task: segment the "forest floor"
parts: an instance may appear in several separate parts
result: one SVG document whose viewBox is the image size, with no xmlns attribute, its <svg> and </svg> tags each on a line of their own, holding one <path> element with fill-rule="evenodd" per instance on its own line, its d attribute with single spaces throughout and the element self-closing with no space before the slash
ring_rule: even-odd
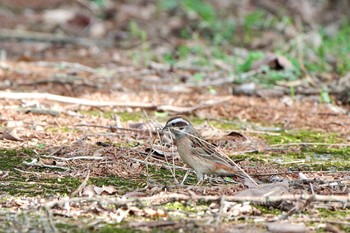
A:
<svg viewBox="0 0 350 233">
<path fill-rule="evenodd" d="M 350 127 L 349 104 L 341 101 L 336 88 L 326 92 L 319 85 L 333 87 L 332 82 L 338 77 L 347 75 L 323 71 L 310 73 L 298 63 L 297 72 L 300 77 L 296 80 L 282 79 L 295 64 L 283 55 L 267 55 L 263 58 L 260 53 L 241 48 L 234 48 L 230 54 L 217 54 L 218 45 L 207 48 L 202 40 L 183 40 L 161 44 L 153 38 L 145 40 L 142 28 L 130 24 L 131 44 L 110 46 L 109 41 L 65 37 L 51 36 L 37 35 L 30 30 L 20 36 L 15 30 L 1 31 L 1 51 L 6 51 L 8 58 L 0 61 L 0 158 L 0 232 L 125 232 L 129 231 L 180 232 L 281 232 L 286 229 L 292 232 L 345 232 L 350 230 Z M 258 187 L 249 179 L 211 177 L 201 186 L 196 186 L 196 175 L 192 171 L 182 186 L 180 182 L 189 168 L 184 165 L 172 144 L 165 140 L 160 130 L 172 115 L 185 115 L 206 140 L 216 145 L 259 183 Z M 273 84 L 266 76 L 277 76 L 272 60 L 284 71 Z M 243 66 L 238 74 L 228 60 L 230 56 L 238 56 L 236 63 Z M 33 29 L 33 21 L 23 23 L 29 13 L 9 22 L 20 20 L 28 29 Z M 167 51 L 172 49 L 181 55 L 169 58 Z M 140 6 L 130 5 L 126 13 Z M 259 77 L 267 82 L 258 82 Z"/>
</svg>

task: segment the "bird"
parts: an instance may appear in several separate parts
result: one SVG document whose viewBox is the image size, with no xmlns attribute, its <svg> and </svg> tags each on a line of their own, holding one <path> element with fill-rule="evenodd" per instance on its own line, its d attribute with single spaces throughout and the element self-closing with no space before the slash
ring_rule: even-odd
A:
<svg viewBox="0 0 350 233">
<path fill-rule="evenodd" d="M 243 178 L 247 178 L 246 174 L 235 167 L 231 165 L 227 157 L 218 152 L 215 146 L 204 140 L 194 127 L 191 122 L 182 116 L 174 116 L 169 119 L 162 130 L 163 132 L 167 130 L 171 132 L 174 136 L 173 141 L 182 160 L 195 171 L 198 180 L 197 185 L 203 184 L 205 175 L 230 176 L 235 176 Z M 185 175 L 184 181 L 187 175 Z"/>
</svg>

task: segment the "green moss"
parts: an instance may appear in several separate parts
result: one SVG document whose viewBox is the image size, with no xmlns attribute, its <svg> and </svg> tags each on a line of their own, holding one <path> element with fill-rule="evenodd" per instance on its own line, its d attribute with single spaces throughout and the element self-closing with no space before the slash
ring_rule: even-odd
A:
<svg viewBox="0 0 350 233">
<path fill-rule="evenodd" d="M 141 144 L 138 142 L 120 142 L 116 143 L 113 143 L 113 146 L 119 148 L 131 148 L 139 146 Z"/>
<path fill-rule="evenodd" d="M 323 157 L 324 159 L 328 158 L 332 159 L 337 158 L 339 158 L 343 160 L 350 160 L 350 147 L 332 147 L 321 145 L 315 145 L 313 146 L 306 146 L 302 147 L 301 151 L 306 153 L 310 152 L 308 153 L 312 152 L 314 157 L 322 158 Z"/>
<path fill-rule="evenodd" d="M 183 202 L 175 201 L 174 202 L 170 202 L 165 205 L 165 208 L 169 210 L 172 210 L 177 211 L 177 210 L 189 212 L 198 212 L 200 210 L 206 209 L 209 207 L 206 205 L 202 205 L 198 206 L 195 204 L 188 204 Z"/>
<path fill-rule="evenodd" d="M 323 209 L 318 209 L 321 219 L 322 217 L 327 218 L 334 218 L 336 215 L 336 218 L 338 221 L 341 217 L 345 218 L 350 216 L 350 209 L 339 209 L 335 210 Z"/>
<path fill-rule="evenodd" d="M 298 130 L 295 130 L 291 131 L 284 131 L 279 135 L 261 135 L 267 142 L 269 144 L 275 144 L 296 143 L 303 143 L 301 142 L 310 143 L 336 143 L 341 142 L 344 140 L 343 139 L 339 137 L 337 133 L 329 133 L 313 131 Z"/>
<path fill-rule="evenodd" d="M 130 121 L 136 121 L 134 122 L 140 121 L 145 118 L 143 114 L 144 113 L 138 112 L 117 112 L 119 113 L 115 113 L 115 115 L 119 116 L 121 120 L 121 121 L 125 122 Z"/>
<path fill-rule="evenodd" d="M 300 165 L 295 165 L 290 167 L 295 167 L 295 169 L 309 170 L 328 171 L 349 171 L 350 169 L 350 162 L 346 161 L 347 162 L 341 161 L 331 161 L 327 162 L 310 162 L 304 163 Z"/>
<path fill-rule="evenodd" d="M 145 181 L 143 177 L 130 177 L 130 179 L 114 176 L 110 176 L 106 177 L 91 177 L 89 181 L 92 184 L 100 187 L 104 185 L 106 186 L 110 185 L 115 187 L 117 190 L 118 194 L 122 195 L 123 194 L 129 191 L 131 191 L 142 187 L 145 186 Z"/>
<path fill-rule="evenodd" d="M 28 154 L 32 154 L 34 150 L 30 149 L 14 150 L 9 150 L 3 149 L 1 150 L 0 151 L 1 159 L 0 166 L 0 170 L 4 171 L 5 170 L 13 170 L 13 168 L 17 167 L 23 163 L 24 157 L 19 156 L 20 153 Z"/>
<path fill-rule="evenodd" d="M 252 206 L 256 208 L 261 211 L 261 212 L 264 216 L 266 214 L 271 214 L 277 216 L 282 214 L 283 212 L 282 210 L 275 208 L 274 208 L 270 206 L 261 205 L 257 205 L 253 204 Z"/>
<path fill-rule="evenodd" d="M 75 132 L 79 132 L 76 129 L 67 127 L 68 126 L 61 126 L 63 127 L 55 128 L 50 128 L 52 127 L 45 128 L 45 130 L 46 132 L 57 133 Z"/>
<path fill-rule="evenodd" d="M 101 229 L 96 232 L 105 233 L 124 233 L 135 232 L 139 233 L 137 232 L 143 232 L 140 230 L 134 229 L 121 227 L 121 226 L 106 225 Z"/>
<path fill-rule="evenodd" d="M 81 181 L 80 179 L 67 177 L 63 178 L 59 178 L 41 179 L 36 176 L 24 178 L 18 174 L 16 176 L 9 179 L 5 181 L 4 185 L 3 185 L 0 193 L 7 193 L 13 195 L 21 195 L 25 194 L 27 196 L 38 196 L 36 195 L 44 196 L 48 196 L 56 194 L 68 194 L 74 191 L 80 185 Z"/>
<path fill-rule="evenodd" d="M 90 110 L 80 111 L 78 112 L 82 114 L 83 115 L 93 116 L 97 117 L 100 116 L 104 118 L 111 119 L 112 119 L 112 117 L 114 113 L 111 111 L 104 111 L 96 109 L 92 109 Z"/>
</svg>

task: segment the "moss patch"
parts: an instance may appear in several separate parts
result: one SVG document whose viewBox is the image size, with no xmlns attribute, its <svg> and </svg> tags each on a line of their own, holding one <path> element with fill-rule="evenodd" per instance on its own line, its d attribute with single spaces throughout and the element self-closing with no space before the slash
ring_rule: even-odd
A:
<svg viewBox="0 0 350 233">
<path fill-rule="evenodd" d="M 297 143 L 303 143 L 301 142 L 310 143 L 340 143 L 344 141 L 344 139 L 340 138 L 338 134 L 336 133 L 329 133 L 313 131 L 297 130 L 293 130 L 291 131 L 282 131 L 280 135 L 261 135 L 261 137 L 265 139 L 268 144 L 276 144 Z"/>
</svg>

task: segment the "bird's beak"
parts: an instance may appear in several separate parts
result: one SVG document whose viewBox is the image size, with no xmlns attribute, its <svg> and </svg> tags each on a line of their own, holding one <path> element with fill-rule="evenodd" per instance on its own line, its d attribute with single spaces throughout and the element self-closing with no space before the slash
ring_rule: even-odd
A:
<svg viewBox="0 0 350 233">
<path fill-rule="evenodd" d="M 163 132 L 169 128 L 169 126 L 167 125 L 165 125 L 162 130 L 162 132 Z"/>
</svg>

